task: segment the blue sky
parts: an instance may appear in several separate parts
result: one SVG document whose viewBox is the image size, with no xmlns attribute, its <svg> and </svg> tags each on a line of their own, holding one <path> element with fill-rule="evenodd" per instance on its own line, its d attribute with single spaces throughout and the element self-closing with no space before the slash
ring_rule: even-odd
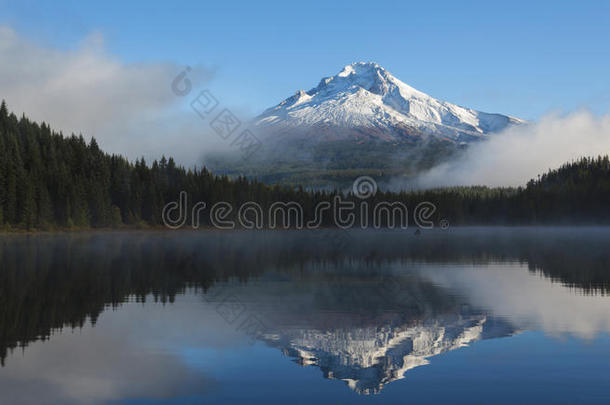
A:
<svg viewBox="0 0 610 405">
<path fill-rule="evenodd" d="M 550 111 L 568 112 L 585 107 L 600 115 L 610 111 L 610 23 L 610 1 L 583 1 L 437 2 L 377 1 L 321 2 L 255 1 L 205 2 L 187 0 L 162 4 L 140 1 L 121 2 L 43 1 L 1 2 L 0 22 L 28 39 L 44 46 L 68 50 L 76 48 L 90 34 L 102 34 L 107 52 L 125 63 L 171 62 L 180 65 L 202 65 L 216 69 L 216 76 L 208 86 L 225 102 L 256 114 L 300 89 L 308 89 L 316 85 L 321 77 L 337 73 L 344 65 L 356 61 L 376 61 L 406 83 L 438 98 L 485 111 L 506 113 L 528 119 L 536 119 Z"/>
</svg>

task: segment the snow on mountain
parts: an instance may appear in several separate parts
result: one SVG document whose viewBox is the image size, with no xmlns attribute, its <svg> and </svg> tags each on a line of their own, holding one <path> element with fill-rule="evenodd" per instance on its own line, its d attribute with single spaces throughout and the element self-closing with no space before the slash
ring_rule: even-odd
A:
<svg viewBox="0 0 610 405">
<path fill-rule="evenodd" d="M 354 129 L 361 135 L 376 139 L 397 140 L 406 137 L 419 137 L 432 136 L 457 142 L 467 141 L 483 138 L 488 134 L 499 131 L 511 125 L 524 123 L 525 121 L 505 115 L 481 112 L 436 99 L 403 83 L 378 64 L 359 62 L 344 67 L 337 75 L 322 79 L 318 86 L 306 92 L 302 90 L 266 111 L 255 119 L 255 125 L 266 133 L 281 132 L 290 135 L 303 133 L 307 136 L 314 128 L 318 134 L 331 135 L 336 138 L 354 136 Z"/>
<path fill-rule="evenodd" d="M 468 346 L 476 341 L 510 335 L 515 332 L 511 326 L 501 321 L 493 320 L 489 322 L 487 316 L 480 314 L 472 314 L 463 316 L 449 316 L 430 319 L 419 325 L 373 327 L 323 330 L 292 328 L 278 332 L 266 334 L 263 338 L 269 345 L 281 348 L 283 352 L 305 366 L 317 366 L 323 371 L 326 378 L 342 380 L 352 389 L 360 394 L 370 394 L 379 393 L 388 383 L 405 378 L 405 373 L 411 369 L 429 364 L 429 359 L 443 353 Z"/>
</svg>

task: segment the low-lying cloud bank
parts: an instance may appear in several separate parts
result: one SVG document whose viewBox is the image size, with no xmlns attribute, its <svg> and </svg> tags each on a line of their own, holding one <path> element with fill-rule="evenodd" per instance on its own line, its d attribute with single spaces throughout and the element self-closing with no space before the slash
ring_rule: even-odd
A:
<svg viewBox="0 0 610 405">
<path fill-rule="evenodd" d="M 126 64 L 106 52 L 101 35 L 94 34 L 84 39 L 77 49 L 69 50 L 46 47 L 27 40 L 7 26 L 0 27 L 0 98 L 7 101 L 10 110 L 38 121 L 44 121 L 67 135 L 74 133 L 96 138 L 103 149 L 109 152 L 122 154 L 132 159 L 144 156 L 149 160 L 163 155 L 175 157 L 179 163 L 188 166 L 203 164 L 204 154 L 228 148 L 227 143 L 210 130 L 209 123 L 200 119 L 188 104 L 213 76 L 213 71 L 201 67 L 192 69 L 189 74 L 194 89 L 189 97 L 179 97 L 171 91 L 172 80 L 185 68 L 169 63 Z M 487 141 L 473 145 L 458 159 L 438 166 L 418 177 L 416 187 L 429 187 L 460 185 L 520 186 L 539 174 L 576 158 L 610 153 L 610 115 L 595 117 L 586 111 L 563 116 L 549 115 L 538 123 L 514 128 L 493 136 Z"/>
<path fill-rule="evenodd" d="M 184 67 L 165 63 L 125 64 L 105 51 L 102 35 L 94 34 L 84 39 L 76 50 L 56 49 L 39 45 L 22 37 L 9 27 L 0 26 L 0 99 L 5 99 L 10 110 L 18 114 L 22 113 L 34 120 L 47 122 L 55 129 L 63 131 L 65 135 L 82 133 L 85 138 L 95 137 L 104 150 L 125 155 L 132 159 L 142 156 L 149 158 L 159 158 L 162 154 L 174 156 L 180 163 L 187 165 L 199 163 L 206 141 L 216 142 L 218 137 L 205 136 L 206 127 L 185 104 L 185 98 L 178 97 L 171 90 L 171 82 Z M 194 66 L 189 75 L 194 91 L 212 77 L 213 71 Z"/>
<path fill-rule="evenodd" d="M 460 268 L 445 267 L 437 269 L 424 267 L 421 275 L 435 284 L 452 289 L 468 298 L 470 304 L 475 307 L 484 308 L 496 317 L 500 317 L 508 320 L 519 329 L 543 330 L 544 332 L 554 336 L 572 335 L 581 339 L 590 340 L 602 333 L 610 333 L 610 303 L 603 294 L 583 294 L 572 288 L 553 283 L 537 274 L 531 272 L 525 264 L 513 264 L 499 263 L 485 266 L 484 272 L 481 268 L 465 266 Z"/>
<path fill-rule="evenodd" d="M 610 115 L 596 117 L 585 110 L 564 116 L 552 115 L 547 116 L 537 123 L 511 128 L 501 133 L 493 135 L 487 141 L 471 145 L 467 151 L 456 160 L 442 164 L 421 175 L 417 180 L 417 186 L 422 188 L 463 185 L 512 186 L 526 185 L 527 181 L 547 171 L 558 167 L 571 160 L 586 156 L 594 156 L 610 154 Z"/>
</svg>

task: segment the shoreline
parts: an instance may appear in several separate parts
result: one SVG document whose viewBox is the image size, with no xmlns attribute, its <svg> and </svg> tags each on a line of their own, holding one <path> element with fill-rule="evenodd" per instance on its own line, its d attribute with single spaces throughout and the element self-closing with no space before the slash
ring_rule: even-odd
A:
<svg viewBox="0 0 610 405">
<path fill-rule="evenodd" d="M 322 230 L 327 231 L 345 231 L 349 232 L 374 231 L 414 232 L 419 230 L 423 233 L 436 232 L 445 233 L 449 233 L 453 230 L 496 229 L 572 229 L 610 229 L 610 224 L 532 224 L 498 225 L 474 224 L 472 225 L 462 225 L 452 226 L 446 230 L 436 226 L 432 229 L 421 229 L 414 225 L 407 228 L 364 228 L 356 227 L 345 229 L 334 227 L 304 228 L 300 229 L 294 228 L 273 228 L 251 229 L 240 228 L 226 229 L 221 229 L 209 226 L 196 229 L 185 227 L 178 229 L 171 229 L 161 226 L 152 226 L 148 227 L 136 226 L 132 226 L 101 228 L 61 228 L 48 230 L 30 229 L 32 230 L 18 229 L 0 229 L 0 236 L 31 235 L 75 234 L 96 233 L 100 234 L 121 232 L 122 233 L 136 233 L 140 232 L 161 233 L 166 233 L 187 232 L 191 233 L 202 232 L 242 232 L 273 231 L 310 232 Z"/>
</svg>

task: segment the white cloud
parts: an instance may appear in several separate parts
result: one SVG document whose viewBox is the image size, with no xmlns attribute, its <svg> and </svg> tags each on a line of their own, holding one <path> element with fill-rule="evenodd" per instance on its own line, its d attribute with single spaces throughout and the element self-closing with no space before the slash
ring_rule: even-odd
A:
<svg viewBox="0 0 610 405">
<path fill-rule="evenodd" d="M 438 166 L 418 178 L 420 185 L 428 187 L 435 186 L 462 185 L 514 186 L 523 185 L 532 178 L 571 160 L 586 156 L 596 156 L 610 153 L 610 116 L 595 117 L 589 112 L 581 111 L 564 116 L 550 115 L 543 118 L 540 122 L 521 127 L 513 127 L 499 134 L 492 135 L 489 140 L 470 146 L 466 153 L 458 159 Z"/>
<path fill-rule="evenodd" d="M 161 401 L 181 393 L 185 396 L 206 394 L 217 389 L 218 381 L 207 370 L 195 369 L 185 362 L 183 350 L 210 348 L 220 353 L 229 352 L 248 345 L 248 337 L 242 334 L 220 317 L 213 306 L 201 303 L 201 296 L 190 289 L 170 305 L 154 302 L 149 296 L 146 305 L 134 302 L 123 303 L 118 311 L 103 311 L 94 328 L 88 324 L 78 329 L 65 328 L 54 331 L 49 340 L 32 342 L 23 351 L 15 351 L 7 357 L 5 367 L 0 367 L 0 402 L 26 404 L 66 404 L 105 403 L 137 398 L 144 398 Z"/>
<path fill-rule="evenodd" d="M 215 138 L 204 135 L 208 125 L 186 107 L 189 97 L 177 97 L 171 90 L 172 79 L 185 67 L 166 63 L 125 64 L 105 51 L 103 39 L 99 34 L 91 34 L 74 50 L 49 49 L 23 38 L 10 28 L 0 25 L 0 98 L 5 99 L 10 110 L 18 114 L 24 113 L 31 119 L 48 122 L 53 129 L 62 130 L 65 134 L 82 133 L 87 139 L 94 136 L 106 151 L 123 154 L 131 158 L 142 156 L 149 158 L 159 158 L 162 154 L 175 156 L 179 162 L 189 166 L 199 162 L 207 142 L 218 142 Z M 202 68 L 195 68 L 188 74 L 193 84 L 193 97 L 196 90 L 212 77 L 212 72 Z"/>
<path fill-rule="evenodd" d="M 555 336 L 572 335 L 589 341 L 601 333 L 610 333 L 610 302 L 605 295 L 587 295 L 579 293 L 577 289 L 570 288 L 529 271 L 528 266 L 518 263 L 498 263 L 485 265 L 483 270 L 480 266 L 468 266 L 435 268 L 431 266 L 424 267 L 420 274 L 434 283 L 458 292 L 466 297 L 471 305 L 490 311 L 493 316 L 507 319 L 518 328 L 525 330 L 536 329 Z"/>
</svg>

